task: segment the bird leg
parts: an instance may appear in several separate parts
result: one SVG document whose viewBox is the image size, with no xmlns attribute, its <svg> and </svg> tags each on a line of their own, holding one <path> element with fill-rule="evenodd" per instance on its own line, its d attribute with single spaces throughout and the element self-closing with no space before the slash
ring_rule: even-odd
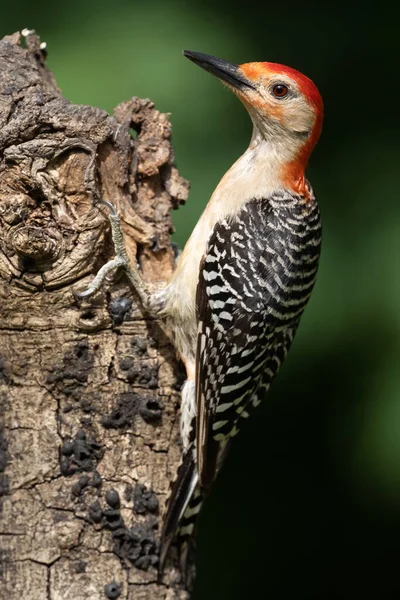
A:
<svg viewBox="0 0 400 600">
<path fill-rule="evenodd" d="M 82 292 L 74 294 L 79 298 L 85 298 L 92 295 L 99 290 L 108 274 L 120 267 L 124 268 L 128 278 L 140 299 L 143 306 L 146 310 L 150 311 L 150 303 L 151 293 L 147 286 L 143 281 L 136 267 L 132 265 L 127 254 L 119 215 L 114 206 L 108 201 L 101 200 L 96 203 L 101 204 L 107 207 L 110 211 L 109 218 L 113 242 L 116 256 L 101 267 L 89 288 Z"/>
</svg>

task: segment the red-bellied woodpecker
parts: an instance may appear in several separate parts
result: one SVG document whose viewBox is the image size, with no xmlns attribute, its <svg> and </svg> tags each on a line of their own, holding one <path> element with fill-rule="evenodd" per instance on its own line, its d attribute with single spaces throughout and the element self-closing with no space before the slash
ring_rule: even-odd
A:
<svg viewBox="0 0 400 600">
<path fill-rule="evenodd" d="M 204 493 L 209 490 L 221 466 L 231 439 L 238 433 L 241 423 L 260 402 L 285 358 L 314 285 L 320 252 L 321 230 L 319 210 L 312 189 L 305 177 L 305 166 L 321 132 L 323 109 L 321 96 L 312 81 L 294 69 L 277 64 L 264 62 L 236 65 L 202 53 L 184 51 L 185 56 L 220 79 L 239 97 L 249 112 L 254 128 L 249 147 L 221 180 L 184 249 L 172 278 L 163 289 L 149 293 L 134 266 L 128 264 L 116 213 L 110 216 L 117 256 L 96 280 L 86 296 L 96 290 L 106 271 L 123 264 L 144 305 L 169 323 L 174 342 L 186 367 L 187 379 L 182 391 L 181 426 L 183 457 L 165 514 L 161 541 L 160 564 L 162 569 L 171 540 L 178 533 L 182 539 L 191 535 Z"/>
</svg>

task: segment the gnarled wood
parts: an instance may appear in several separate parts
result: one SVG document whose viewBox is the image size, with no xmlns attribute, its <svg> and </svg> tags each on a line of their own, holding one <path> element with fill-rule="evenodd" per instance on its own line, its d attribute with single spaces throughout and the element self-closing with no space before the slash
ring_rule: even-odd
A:
<svg viewBox="0 0 400 600">
<path fill-rule="evenodd" d="M 156 569 L 160 514 L 180 457 L 178 417 L 180 380 L 174 352 L 156 323 L 145 316 L 122 274 L 92 298 L 79 302 L 72 293 L 86 288 L 98 268 L 113 255 L 106 209 L 94 203 L 100 198 L 113 202 L 122 217 L 129 258 L 140 261 L 144 276 L 152 282 L 167 277 L 175 264 L 169 236 L 172 230 L 170 211 L 186 200 L 189 186 L 175 170 L 169 118 L 157 111 L 151 101 L 134 98 L 118 106 L 113 117 L 98 108 L 73 105 L 62 97 L 54 79 L 45 66 L 45 54 L 34 31 L 11 35 L 0 42 L 0 495 L 0 596 L 12 600 L 71 600 L 187 598 L 176 569 L 169 569 L 162 584 L 157 583 Z"/>
</svg>

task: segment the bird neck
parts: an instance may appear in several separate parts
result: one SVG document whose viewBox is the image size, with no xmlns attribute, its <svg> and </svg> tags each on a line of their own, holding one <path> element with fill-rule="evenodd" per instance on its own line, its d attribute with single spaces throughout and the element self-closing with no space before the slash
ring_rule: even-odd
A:
<svg viewBox="0 0 400 600">
<path fill-rule="evenodd" d="M 304 196 L 305 200 L 310 199 L 310 196 L 305 176 L 305 170 L 311 150 L 309 148 L 308 140 L 303 138 L 300 134 L 298 138 L 290 138 L 282 134 L 281 128 L 274 129 L 273 123 L 267 131 L 262 131 L 256 123 L 254 123 L 254 128 L 248 151 L 254 154 L 255 163 L 259 165 L 258 171 L 263 171 L 269 174 L 270 181 L 275 181 L 277 188 L 284 189 L 299 195 Z"/>
</svg>

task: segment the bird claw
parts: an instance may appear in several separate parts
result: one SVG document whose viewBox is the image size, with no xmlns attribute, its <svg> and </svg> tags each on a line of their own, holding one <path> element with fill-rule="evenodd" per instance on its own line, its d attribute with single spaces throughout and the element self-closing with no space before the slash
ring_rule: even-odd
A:
<svg viewBox="0 0 400 600">
<path fill-rule="evenodd" d="M 113 271 L 120 267 L 126 267 L 126 260 L 120 256 L 116 256 L 115 258 L 109 261 L 101 267 L 91 285 L 85 291 L 81 292 L 73 292 L 77 298 L 82 299 L 88 297 L 92 295 L 99 290 L 108 274 Z"/>
<path fill-rule="evenodd" d="M 112 215 L 117 216 L 118 216 L 118 214 L 116 210 L 114 205 L 108 201 L 104 200 L 100 199 L 102 200 L 97 200 L 95 204 L 97 205 L 99 204 L 107 207 Z"/>
<path fill-rule="evenodd" d="M 101 267 L 90 286 L 82 292 L 73 292 L 76 297 L 80 299 L 89 297 L 99 290 L 103 284 L 106 277 L 109 273 L 120 267 L 124 268 L 130 280 L 143 303 L 147 300 L 147 295 L 142 281 L 137 269 L 132 266 L 127 254 L 119 215 L 113 204 L 105 200 L 99 200 L 95 203 L 106 206 L 110 210 L 109 218 L 113 243 L 116 256 Z"/>
</svg>

